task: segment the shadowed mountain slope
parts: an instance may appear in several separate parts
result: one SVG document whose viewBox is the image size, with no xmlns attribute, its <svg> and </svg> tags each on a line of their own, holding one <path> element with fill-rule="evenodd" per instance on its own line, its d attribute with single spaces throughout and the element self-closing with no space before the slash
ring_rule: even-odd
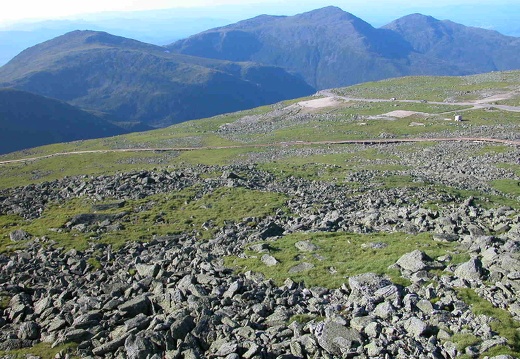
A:
<svg viewBox="0 0 520 359">
<path fill-rule="evenodd" d="M 0 139 L 0 154 L 47 144 L 78 140 L 112 136 L 129 132 L 122 128 L 112 124 L 100 116 L 81 110 L 63 102 L 22 91 L 10 89 L 0 89 Z"/>
</svg>

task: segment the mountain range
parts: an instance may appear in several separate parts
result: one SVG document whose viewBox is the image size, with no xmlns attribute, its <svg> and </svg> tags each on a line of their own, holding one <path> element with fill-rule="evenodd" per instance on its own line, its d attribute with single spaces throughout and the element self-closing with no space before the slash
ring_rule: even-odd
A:
<svg viewBox="0 0 520 359">
<path fill-rule="evenodd" d="M 494 31 L 469 27 L 419 14 L 406 16 L 377 29 L 361 19 L 336 7 L 327 7 L 294 16 L 260 16 L 230 25 L 209 30 L 163 47 L 97 31 L 73 31 L 25 50 L 0 69 L 0 87 L 12 88 L 65 102 L 83 112 L 102 114 L 105 128 L 115 125 L 117 130 L 105 133 L 161 127 L 192 119 L 196 119 L 277 102 L 282 100 L 309 95 L 320 89 L 340 87 L 363 82 L 409 75 L 462 75 L 520 68 L 520 38 L 503 35 Z M 16 135 L 4 140 L 17 143 Z M 18 121 L 16 115 L 3 121 Z M 61 140 L 77 139 L 73 136 Z"/>
<path fill-rule="evenodd" d="M 396 20 L 380 28 L 375 28 L 361 19 L 336 7 L 328 7 L 293 16 L 261 16 L 204 32 L 176 42 L 166 47 L 174 52 L 196 56 L 235 61 L 251 61 L 280 67 L 302 75 L 308 84 L 318 89 L 339 87 L 362 82 L 409 75 L 463 75 L 520 68 L 520 39 L 503 35 L 495 31 L 469 27 L 448 21 L 441 21 L 429 16 L 414 14 Z"/>
</svg>

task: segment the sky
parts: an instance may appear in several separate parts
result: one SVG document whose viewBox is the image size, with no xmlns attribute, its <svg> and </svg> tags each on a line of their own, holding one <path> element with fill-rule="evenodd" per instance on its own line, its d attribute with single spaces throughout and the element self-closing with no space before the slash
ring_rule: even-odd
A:
<svg viewBox="0 0 520 359">
<path fill-rule="evenodd" d="M 354 13 L 358 9 L 378 9 L 382 11 L 389 9 L 408 8 L 413 3 L 413 7 L 436 7 L 460 5 L 473 5 L 475 0 L 438 0 L 434 1 L 428 0 L 382 0 L 351 0 L 347 1 L 335 0 L 249 0 L 112 0 L 15 0 L 3 5 L 0 14 L 0 26 L 30 19 L 38 20 L 72 18 L 85 14 L 120 11 L 135 11 L 178 8 L 197 8 L 224 5 L 238 5 L 242 6 L 250 4 L 255 6 L 266 5 L 266 13 L 276 14 L 277 6 L 281 11 L 296 12 L 300 9 L 304 11 L 329 5 L 335 5 Z M 479 0 L 479 5 L 490 4 L 506 1 L 488 0 Z"/>
</svg>

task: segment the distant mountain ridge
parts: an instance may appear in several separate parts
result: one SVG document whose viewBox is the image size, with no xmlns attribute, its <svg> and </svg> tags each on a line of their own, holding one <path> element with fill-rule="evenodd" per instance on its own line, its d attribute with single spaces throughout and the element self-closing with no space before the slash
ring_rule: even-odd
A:
<svg viewBox="0 0 520 359">
<path fill-rule="evenodd" d="M 302 79 L 276 67 L 247 63 L 213 60 L 171 53 L 165 48 L 101 32 L 87 31 L 75 31 L 25 50 L 0 69 L 0 86 L 15 88 L 62 100 L 78 107 L 106 112 L 123 122 L 139 122 L 156 127 L 162 127 L 183 121 L 254 107 L 287 99 L 307 95 L 314 92 L 314 88 L 306 84 Z"/>
<path fill-rule="evenodd" d="M 516 69 L 520 68 L 520 38 L 506 36 L 494 31 L 469 27 L 448 21 L 441 21 L 429 16 L 414 14 L 396 20 L 380 28 L 375 28 L 361 19 L 336 7 L 327 7 L 294 16 L 262 16 L 203 32 L 167 46 L 173 52 L 216 59 L 238 61 L 252 61 L 263 64 L 282 67 L 288 71 L 302 75 L 308 84 L 319 89 L 338 87 L 385 78 L 410 75 L 466 75 L 475 73 Z"/>
<path fill-rule="evenodd" d="M 12 89 L 0 89 L 0 154 L 47 144 L 111 136 L 128 133 L 128 131 L 111 123 L 101 115 L 94 114 L 81 110 L 63 102 L 26 92 Z"/>
</svg>

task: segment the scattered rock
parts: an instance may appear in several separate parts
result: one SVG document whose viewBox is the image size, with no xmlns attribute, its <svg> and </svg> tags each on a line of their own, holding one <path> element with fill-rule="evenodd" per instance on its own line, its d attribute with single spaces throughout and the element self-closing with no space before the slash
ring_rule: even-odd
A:
<svg viewBox="0 0 520 359">
<path fill-rule="evenodd" d="M 10 232 L 9 236 L 11 241 L 16 242 L 26 240 L 31 238 L 31 235 L 25 231 L 21 229 L 18 229 L 11 232 Z"/>
</svg>

